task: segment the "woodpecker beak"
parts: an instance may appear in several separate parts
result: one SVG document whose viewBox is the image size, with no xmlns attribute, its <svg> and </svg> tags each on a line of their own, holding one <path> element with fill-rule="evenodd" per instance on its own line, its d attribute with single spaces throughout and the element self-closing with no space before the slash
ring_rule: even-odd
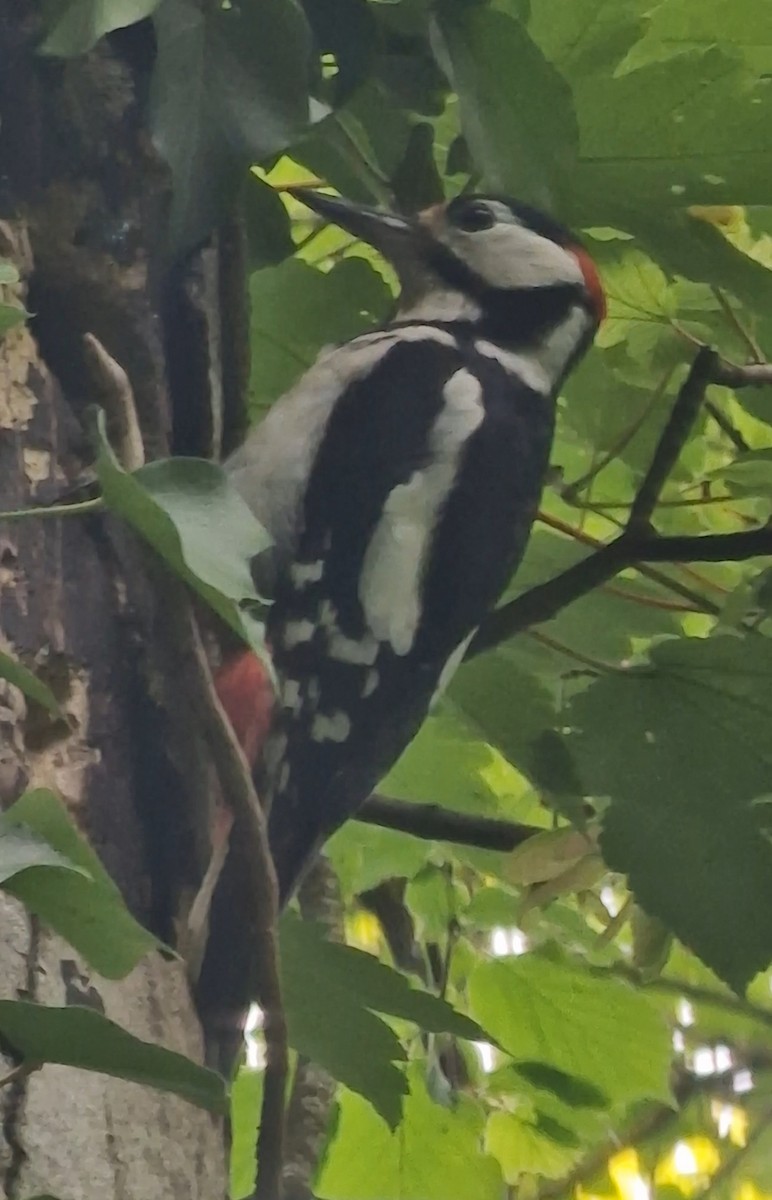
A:
<svg viewBox="0 0 772 1200">
<path fill-rule="evenodd" d="M 345 199 L 302 187 L 289 187 L 289 193 L 319 215 L 372 246 L 389 258 L 399 253 L 400 247 L 408 242 L 416 233 L 415 225 L 408 219 L 398 215 L 355 203 Z"/>
</svg>

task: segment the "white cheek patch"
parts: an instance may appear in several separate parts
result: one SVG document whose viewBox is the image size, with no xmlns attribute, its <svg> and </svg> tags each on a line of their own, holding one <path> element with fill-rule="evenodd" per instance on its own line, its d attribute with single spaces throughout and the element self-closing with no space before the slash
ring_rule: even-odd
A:
<svg viewBox="0 0 772 1200">
<path fill-rule="evenodd" d="M 506 222 L 500 221 L 490 229 L 469 233 L 449 227 L 444 233 L 442 241 L 491 287 L 514 289 L 562 284 L 584 284 L 584 277 L 580 265 L 573 254 L 550 240 L 537 234 L 515 221 Z"/>
</svg>

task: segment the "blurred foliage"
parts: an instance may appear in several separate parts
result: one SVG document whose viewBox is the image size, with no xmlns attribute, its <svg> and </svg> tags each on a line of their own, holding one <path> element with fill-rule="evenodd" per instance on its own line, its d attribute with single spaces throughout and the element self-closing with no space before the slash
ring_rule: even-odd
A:
<svg viewBox="0 0 772 1200">
<path fill-rule="evenodd" d="M 446 1022 L 420 1018 L 398 991 L 293 934 L 283 970 L 299 1049 L 312 1047 L 342 1082 L 315 1188 L 320 1200 L 499 1200 L 503 1197 L 645 1200 L 651 1195 L 753 1200 L 772 1195 L 772 934 L 770 570 L 763 560 L 625 570 L 617 580 L 462 669 L 447 699 L 382 785 L 388 795 L 551 828 L 577 820 L 575 840 L 540 841 L 530 858 L 438 843 L 349 823 L 329 846 L 345 896 L 348 941 L 447 1000 Z M 162 0 L 153 13 L 160 53 L 151 90 L 156 141 L 175 172 L 172 244 L 195 245 L 234 197 L 248 161 L 253 361 L 249 406 L 255 419 L 301 374 L 324 344 L 378 325 L 393 309 L 394 279 L 370 249 L 314 219 L 275 188 L 317 180 L 353 198 L 409 210 L 465 189 L 503 189 L 548 208 L 580 231 L 602 274 L 610 309 L 594 350 L 565 387 L 542 515 L 510 597 L 549 578 L 619 532 L 697 343 L 712 342 L 729 360 L 748 361 L 772 352 L 772 10 L 766 0 L 405 0 L 275 0 L 201 8 L 191 0 Z M 663 533 L 731 533 L 762 525 L 770 519 L 772 392 L 712 389 L 705 409 L 665 488 L 653 520 Z M 77 54 L 114 12 L 113 28 L 143 15 L 149 4 L 88 2 L 75 30 L 71 3 L 56 8 L 45 50 Z M 234 1196 L 250 1192 L 260 1089 L 255 1066 L 245 1068 L 234 1089 Z M 414 941 L 405 957 L 359 896 L 392 880 Z M 458 1022 L 472 1018 L 483 1028 L 476 1048 Z M 440 1049 L 460 1034 L 452 1072 Z M 40 873 L 68 872 L 43 854 Z M 178 517 L 167 503 L 164 540 Z"/>
</svg>

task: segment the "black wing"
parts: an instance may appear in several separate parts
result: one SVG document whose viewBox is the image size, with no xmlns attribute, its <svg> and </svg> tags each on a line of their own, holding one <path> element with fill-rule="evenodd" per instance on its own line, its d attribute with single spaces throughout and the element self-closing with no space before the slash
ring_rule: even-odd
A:
<svg viewBox="0 0 772 1200">
<path fill-rule="evenodd" d="M 280 582 L 267 630 L 282 691 L 280 708 L 263 758 L 261 784 L 270 804 L 269 831 L 283 902 L 289 897 L 312 854 L 364 801 L 421 726 L 449 658 L 476 626 L 503 590 L 525 547 L 542 486 L 552 432 L 552 402 L 524 386 L 493 359 L 477 352 L 473 343 L 424 329 L 423 338 L 395 340 L 366 377 L 350 386 L 335 408 L 318 451 L 305 499 L 303 522 L 294 564 Z"/>
</svg>

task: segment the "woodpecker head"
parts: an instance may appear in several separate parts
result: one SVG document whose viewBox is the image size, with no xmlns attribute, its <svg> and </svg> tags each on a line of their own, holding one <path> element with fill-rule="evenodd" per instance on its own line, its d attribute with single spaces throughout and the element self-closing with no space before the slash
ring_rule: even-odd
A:
<svg viewBox="0 0 772 1200">
<path fill-rule="evenodd" d="M 587 251 L 568 229 L 539 211 L 506 197 L 483 195 L 463 196 L 434 206 L 412 218 L 386 212 L 300 187 L 291 192 L 311 209 L 378 249 L 397 269 L 402 287 L 399 318 L 475 322 L 486 337 L 520 346 L 535 343 L 577 312 L 584 318 L 585 338 L 589 339 L 605 314 L 605 302 L 598 273 Z"/>
</svg>

